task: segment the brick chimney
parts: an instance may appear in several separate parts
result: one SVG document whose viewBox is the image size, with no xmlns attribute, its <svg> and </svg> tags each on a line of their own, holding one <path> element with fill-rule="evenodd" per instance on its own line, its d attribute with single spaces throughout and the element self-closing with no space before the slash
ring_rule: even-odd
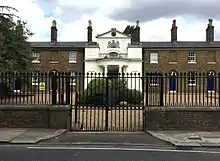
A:
<svg viewBox="0 0 220 161">
<path fill-rule="evenodd" d="M 87 29 L 87 40 L 90 44 L 92 41 L 92 30 L 93 32 L 92 27 L 92 23 L 90 19 L 88 22 L 89 23 Z"/>
<path fill-rule="evenodd" d="M 137 20 L 136 23 L 136 30 L 137 34 L 136 32 L 137 36 L 137 42 L 140 42 L 140 31 L 139 20 Z"/>
<path fill-rule="evenodd" d="M 213 20 L 211 19 L 207 20 L 209 21 L 206 31 L 206 41 L 209 42 L 213 42 L 214 40 L 214 31 Z"/>
<path fill-rule="evenodd" d="M 171 42 L 176 42 L 177 40 L 177 30 L 176 21 L 174 18 L 171 30 Z"/>
<path fill-rule="evenodd" d="M 56 21 L 54 20 L 52 21 L 51 32 L 51 42 L 53 43 L 57 42 L 57 32 Z"/>
</svg>

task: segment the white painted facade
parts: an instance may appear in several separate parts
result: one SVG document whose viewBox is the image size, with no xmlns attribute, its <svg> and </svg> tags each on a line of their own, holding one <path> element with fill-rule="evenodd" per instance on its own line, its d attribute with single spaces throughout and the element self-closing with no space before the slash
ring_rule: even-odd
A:
<svg viewBox="0 0 220 161">
<path fill-rule="evenodd" d="M 122 73 L 140 73 L 141 76 L 142 74 L 142 47 L 138 45 L 131 45 L 131 37 L 122 33 L 114 28 L 111 29 L 111 30 L 105 33 L 98 35 L 97 34 L 96 40 L 97 38 L 98 47 L 96 47 L 88 46 L 85 50 L 85 73 L 104 73 L 106 77 L 107 76 L 106 74 L 113 71 L 113 72 Z M 132 82 L 130 77 L 128 82 L 128 87 L 134 89 L 140 89 L 141 91 L 141 82 L 140 78 L 132 78 Z M 87 84 L 86 82 L 85 87 L 86 89 Z"/>
</svg>

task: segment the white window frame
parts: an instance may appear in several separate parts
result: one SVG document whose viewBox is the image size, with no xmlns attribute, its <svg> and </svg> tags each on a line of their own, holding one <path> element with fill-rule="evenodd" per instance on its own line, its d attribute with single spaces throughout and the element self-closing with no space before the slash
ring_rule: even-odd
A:
<svg viewBox="0 0 220 161">
<path fill-rule="evenodd" d="M 34 59 L 33 61 L 32 59 L 32 63 L 40 63 L 40 52 L 32 52 L 32 56 Z"/>
<path fill-rule="evenodd" d="M 159 63 L 158 62 L 158 53 L 150 53 L 150 63 L 155 64 Z"/>
<path fill-rule="evenodd" d="M 32 85 L 36 85 L 34 86 L 39 85 L 39 81 L 40 77 L 39 75 L 39 71 L 33 71 L 32 74 L 33 72 L 32 77 Z M 35 74 L 36 72 L 36 76 Z"/>
<path fill-rule="evenodd" d="M 69 54 L 69 63 L 76 63 L 77 61 L 77 52 L 75 51 L 70 51 Z"/>
<path fill-rule="evenodd" d="M 196 86 L 196 72 L 192 71 L 190 73 L 189 71 L 188 78 L 188 86 Z M 193 77 L 193 75 L 194 75 L 194 76 Z"/>
<path fill-rule="evenodd" d="M 150 75 L 149 83 L 150 81 L 150 86 L 158 86 L 159 84 L 159 77 L 156 75 L 152 75 L 151 77 Z"/>
<path fill-rule="evenodd" d="M 70 74 L 70 85 L 76 85 L 76 75 L 75 71 L 71 71 Z"/>
<path fill-rule="evenodd" d="M 192 51 L 191 51 L 189 52 L 188 53 L 188 63 L 193 63 L 191 64 L 196 63 L 196 52 Z"/>
</svg>

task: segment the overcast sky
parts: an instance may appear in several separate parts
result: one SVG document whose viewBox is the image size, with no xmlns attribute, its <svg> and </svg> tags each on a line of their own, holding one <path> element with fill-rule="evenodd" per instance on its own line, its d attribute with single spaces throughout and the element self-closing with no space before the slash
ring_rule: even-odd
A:
<svg viewBox="0 0 220 161">
<path fill-rule="evenodd" d="M 141 34 L 141 41 L 170 41 L 170 31 L 173 19 L 176 19 L 178 28 L 178 41 L 205 41 L 205 31 L 209 18 L 213 18 L 213 23 L 215 27 L 215 40 L 220 40 L 220 14 L 219 10 L 220 6 L 220 0 L 1 0 L 0 5 L 7 5 L 15 7 L 19 10 L 18 14 L 23 20 L 27 20 L 28 26 L 31 31 L 36 34 L 29 40 L 34 41 L 50 41 L 50 28 L 52 20 L 56 19 L 58 30 L 58 41 L 86 41 L 88 20 L 92 20 L 93 30 L 93 36 L 95 36 L 116 27 L 119 31 L 123 31 L 127 25 L 136 25 L 136 20 L 140 20 Z"/>
</svg>

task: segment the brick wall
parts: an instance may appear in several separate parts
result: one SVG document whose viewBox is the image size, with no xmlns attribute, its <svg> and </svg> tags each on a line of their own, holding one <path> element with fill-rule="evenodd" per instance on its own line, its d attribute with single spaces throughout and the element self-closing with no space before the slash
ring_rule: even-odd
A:
<svg viewBox="0 0 220 161">
<path fill-rule="evenodd" d="M 192 131 L 196 130 L 205 131 L 220 130 L 220 108 L 212 107 L 159 107 L 148 107 L 146 111 L 146 129 L 149 130 L 192 130 Z"/>
<path fill-rule="evenodd" d="M 70 118 L 68 106 L 61 105 L 57 106 L 47 105 L 0 105 L 0 128 L 44 128 L 63 129 L 67 129 L 69 128 Z"/>
</svg>

